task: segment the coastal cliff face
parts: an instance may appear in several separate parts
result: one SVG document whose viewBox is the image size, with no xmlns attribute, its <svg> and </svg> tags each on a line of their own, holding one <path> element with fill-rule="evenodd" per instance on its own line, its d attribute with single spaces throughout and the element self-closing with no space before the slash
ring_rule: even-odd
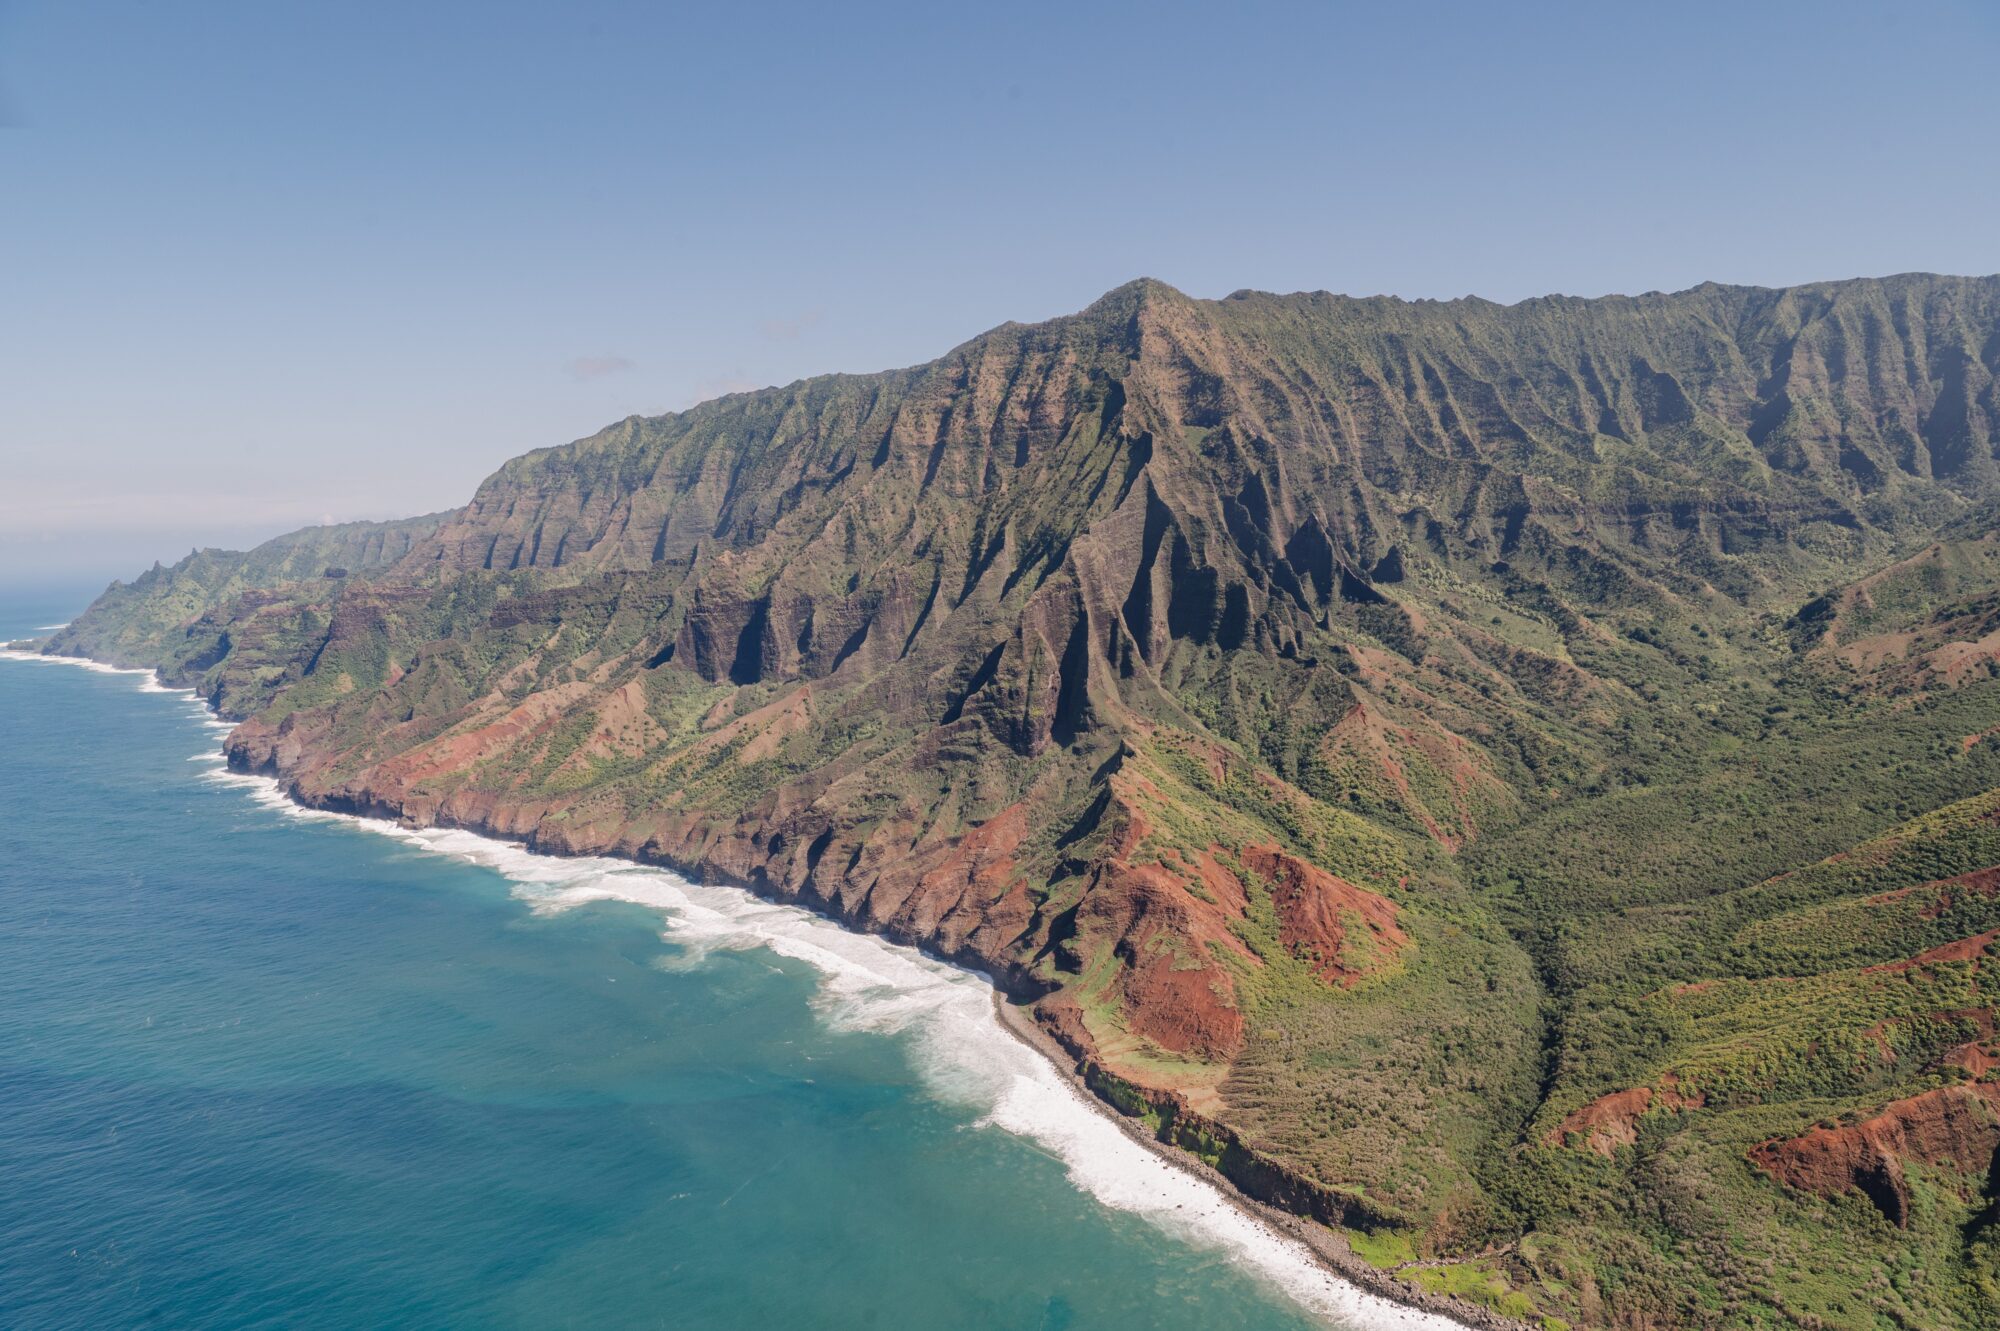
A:
<svg viewBox="0 0 2000 1331">
<path fill-rule="evenodd" d="M 114 591 L 45 649 L 157 665 L 242 719 L 228 752 L 311 804 L 493 831 L 555 852 L 624 854 L 804 904 L 987 971 L 1088 1069 L 1099 1091 L 1262 1194 L 1370 1234 L 1359 1246 L 1414 1286 L 1589 1325 L 1974 1325 L 2000 1307 L 1988 1177 L 1992 1006 L 1979 981 L 2000 905 L 1975 876 L 2000 862 L 1987 791 L 2000 786 L 2000 389 L 2000 280 L 1915 276 L 1780 290 L 1709 286 L 1639 299 L 1419 302 L 1245 293 L 1213 303 L 1140 281 L 1065 320 L 997 329 L 920 368 L 744 393 L 512 460 L 459 512 L 369 529 L 315 529 L 245 556 L 202 555 Z M 1921 1269 L 1879 1288 L 1870 1272 L 1915 1251 Z"/>
</svg>

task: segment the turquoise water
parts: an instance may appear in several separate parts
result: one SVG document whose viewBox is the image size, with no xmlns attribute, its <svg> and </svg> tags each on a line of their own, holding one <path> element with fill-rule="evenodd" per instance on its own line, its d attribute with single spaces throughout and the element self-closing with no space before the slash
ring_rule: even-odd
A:
<svg viewBox="0 0 2000 1331">
<path fill-rule="evenodd" d="M 989 1021 L 978 981 L 743 896 L 601 862 L 548 861 L 460 834 L 424 839 L 276 808 L 266 787 L 223 773 L 212 759 L 220 734 L 186 695 L 145 690 L 141 677 L 0 659 L 0 1327 L 1282 1327 L 1407 1321 L 1332 1284 L 1191 1185 L 1134 1161 Z M 77 603 L 20 597 L 0 606 L 0 640 L 62 619 Z"/>
</svg>

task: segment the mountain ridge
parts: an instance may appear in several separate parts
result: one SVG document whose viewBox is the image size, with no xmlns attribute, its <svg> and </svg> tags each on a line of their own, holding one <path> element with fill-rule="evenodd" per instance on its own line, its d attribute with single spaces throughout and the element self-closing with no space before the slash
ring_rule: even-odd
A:
<svg viewBox="0 0 2000 1331">
<path fill-rule="evenodd" d="M 1732 945 L 1718 902 L 2000 785 L 1996 746 L 1976 740 L 2000 700 L 1986 628 L 1991 507 L 2000 490 L 2000 279 L 1908 275 L 1779 289 L 1704 285 L 1667 296 L 1442 302 L 1250 293 L 1204 302 L 1142 278 L 1057 321 L 1001 325 L 922 365 L 741 393 L 512 460 L 382 563 L 340 579 L 194 571 L 126 646 L 244 719 L 228 749 L 308 803 L 481 828 L 555 850 L 621 853 L 739 882 L 988 969 L 1085 1065 L 1100 1092 L 1245 1179 L 1284 1180 L 1415 1285 L 1453 1275 L 1494 1309 L 1596 1324 L 1751 1325 L 1751 1314 L 1843 1326 L 1862 1276 L 1802 1276 L 1788 1294 L 1714 1234 L 1800 1273 L 1834 1246 L 1877 1255 L 1919 1242 L 1939 1272 L 1896 1294 L 1910 1317 L 1968 1317 L 1989 1306 L 1987 1228 L 1921 1171 L 1982 1172 L 1949 1151 L 1895 1163 L 1888 1211 L 1816 1214 L 1817 1194 L 1759 1169 L 1828 1107 L 1782 1079 L 1759 1089 L 1707 1044 L 1665 1034 Z M 1937 1033 L 1862 1078 L 1816 1071 L 1809 1087 L 1864 1110 L 1886 1093 L 1932 1094 L 1963 1065 L 1926 1062 Z M 1861 950 L 1813 977 L 1814 1002 L 1784 1015 L 1847 1042 L 1849 1013 L 1890 1021 L 1885 986 L 1845 963 Z M 1957 1036 L 1980 1000 L 1975 948 L 1922 1021 Z M 46 645 L 91 655 L 141 617 L 115 599 Z M 1701 1220 L 1665 1207 L 1661 1168 L 1696 1170 L 1727 1213 Z M 1754 988 L 1706 1017 L 1755 1045 L 1773 1001 Z M 1634 911 L 1696 924 L 1692 956 L 1625 928 Z M 1672 1055 L 1656 1066 L 1605 1044 L 1624 1021 Z M 1684 845 L 1674 820 L 1692 816 L 1711 844 Z M 1852 1157 L 1881 1173 L 1879 1132 Z"/>
</svg>

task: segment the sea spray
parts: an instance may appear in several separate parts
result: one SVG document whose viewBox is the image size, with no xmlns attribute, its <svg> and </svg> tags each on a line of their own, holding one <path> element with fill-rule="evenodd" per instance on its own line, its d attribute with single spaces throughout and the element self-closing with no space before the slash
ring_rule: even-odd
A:
<svg viewBox="0 0 2000 1331">
<path fill-rule="evenodd" d="M 210 766 L 199 779 L 240 789 L 254 801 L 289 819 L 345 825 L 399 841 L 422 852 L 458 858 L 496 872 L 531 912 L 551 915 L 603 900 L 633 903 L 659 912 L 676 954 L 665 964 L 692 967 L 717 950 L 763 949 L 807 965 L 817 978 L 813 1003 L 819 1018 L 832 1028 L 898 1036 L 930 1093 L 974 1113 L 976 1126 L 993 1127 L 1032 1142 L 1062 1163 L 1074 1185 L 1107 1207 L 1141 1216 L 1184 1242 L 1222 1255 L 1336 1324 L 1374 1331 L 1450 1331 L 1458 1324 L 1366 1293 L 1325 1269 L 1304 1245 L 1259 1223 L 1208 1182 L 1175 1168 L 1129 1137 L 1050 1063 L 1007 1031 L 995 1015 L 988 979 L 873 936 L 855 933 L 805 909 L 767 901 L 737 888 L 697 884 L 667 870 L 601 857 L 567 858 L 532 853 L 520 845 L 457 829 L 406 827 L 396 822 L 309 809 L 289 799 L 275 779 L 227 770 L 217 752 L 189 756 Z M 87 661 L 8 651 L 6 657 L 76 665 L 102 673 L 141 676 L 144 691 L 179 693 L 210 729 L 228 731 L 192 691 L 161 686 L 150 671 L 121 669 Z"/>
<path fill-rule="evenodd" d="M 530 910 L 550 914 L 605 900 L 639 904 L 665 915 L 665 937 L 696 962 L 713 950 L 764 949 L 803 963 L 818 975 L 815 1008 L 831 1028 L 900 1036 L 933 1094 L 977 1112 L 978 1122 L 1026 1138 L 1061 1160 L 1074 1184 L 1106 1206 L 1138 1214 L 1186 1242 L 1218 1251 L 1279 1286 L 1305 1307 L 1343 1324 L 1387 1331 L 1456 1331 L 1457 1323 L 1370 1295 L 1329 1272 L 1302 1244 L 1255 1221 L 1210 1184 L 1171 1165 L 1129 1138 L 1045 1059 L 1008 1032 L 994 1014 L 989 980 L 870 935 L 855 933 L 805 909 L 767 901 L 740 889 L 697 884 L 669 871 L 599 857 L 561 858 L 458 829 L 411 829 L 390 821 L 306 810 L 286 797 L 274 779 L 221 772 L 217 778 L 244 784 L 259 801 L 290 816 L 347 822 L 434 853 L 454 856 L 500 873 Z"/>
<path fill-rule="evenodd" d="M 9 648 L 0 648 L 0 659 L 72 666 L 99 674 L 145 676 L 141 691 L 172 692 L 167 686 L 158 684 L 155 670 L 141 667 L 119 667 L 79 657 L 52 655 Z"/>
</svg>

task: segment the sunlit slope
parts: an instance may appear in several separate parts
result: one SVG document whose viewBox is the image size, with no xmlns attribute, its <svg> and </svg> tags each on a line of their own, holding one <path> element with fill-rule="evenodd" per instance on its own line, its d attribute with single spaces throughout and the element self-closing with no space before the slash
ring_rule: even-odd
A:
<svg viewBox="0 0 2000 1331">
<path fill-rule="evenodd" d="M 1989 1308 L 1972 1221 L 1985 1168 L 1866 1134 L 1893 1182 L 1854 1193 L 1788 1168 L 1778 1142 L 1938 1090 L 1956 1142 L 1986 1105 L 1977 1044 L 1982 896 L 1935 885 L 1991 866 L 1962 804 L 2000 786 L 1992 628 L 2000 280 L 1915 276 L 1778 290 L 1709 286 L 1671 295 L 1496 305 L 1245 294 L 1210 302 L 1139 281 L 1065 320 L 998 328 L 923 366 L 744 393 L 513 460 L 388 562 L 341 578 L 251 577 L 192 596 L 107 598 L 101 632 L 139 623 L 170 670 L 245 718 L 230 751 L 310 802 L 490 830 L 555 850 L 620 852 L 808 904 L 991 972 L 1115 1101 L 1263 1196 L 1361 1232 L 1361 1250 L 1403 1278 L 1508 1309 L 1596 1325 L 1976 1324 Z M 1880 1292 L 1865 1267 L 1900 1253 L 1922 1271 Z M 1886 834 L 1922 851 L 1853 851 Z"/>
</svg>

